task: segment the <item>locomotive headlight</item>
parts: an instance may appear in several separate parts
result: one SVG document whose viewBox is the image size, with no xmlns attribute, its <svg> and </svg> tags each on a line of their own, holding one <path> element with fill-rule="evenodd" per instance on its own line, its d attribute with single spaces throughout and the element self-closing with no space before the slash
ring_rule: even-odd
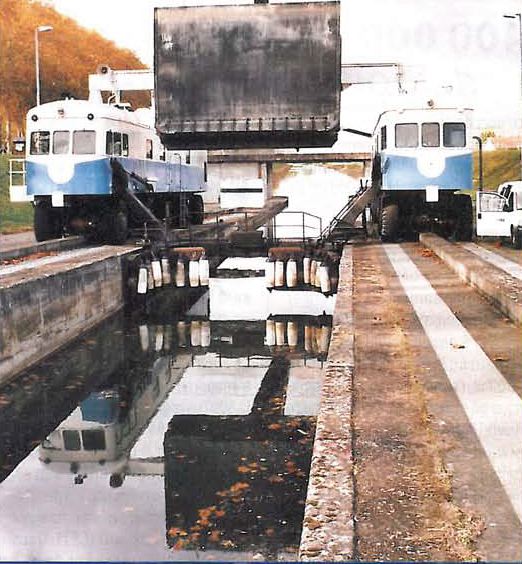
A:
<svg viewBox="0 0 522 564">
<path fill-rule="evenodd" d="M 35 114 L 34 114 L 31 116 L 31 120 L 35 122 L 38 120 L 38 116 Z"/>
<path fill-rule="evenodd" d="M 59 117 L 63 118 L 65 116 L 65 112 L 63 108 L 59 108 L 57 111 Z"/>
<path fill-rule="evenodd" d="M 89 120 L 93 120 L 94 119 L 94 115 L 91 113 L 90 112 L 87 116 L 88 121 Z"/>
</svg>

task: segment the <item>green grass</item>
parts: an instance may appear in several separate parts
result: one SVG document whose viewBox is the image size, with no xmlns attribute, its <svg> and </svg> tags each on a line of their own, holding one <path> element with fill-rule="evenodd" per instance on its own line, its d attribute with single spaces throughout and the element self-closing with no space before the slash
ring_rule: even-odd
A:
<svg viewBox="0 0 522 564">
<path fill-rule="evenodd" d="M 483 173 L 484 177 L 483 188 L 486 190 L 496 190 L 499 184 L 512 180 L 521 180 L 520 149 L 499 149 L 497 150 L 483 153 Z M 478 167 L 478 153 L 474 153 L 474 160 L 475 165 L 474 176 L 474 187 L 478 187 L 479 172 Z"/>
<path fill-rule="evenodd" d="M 32 229 L 33 223 L 33 207 L 31 203 L 11 203 L 9 195 L 9 160 L 10 156 L 2 154 L 0 157 L 0 233 L 12 233 Z"/>
</svg>

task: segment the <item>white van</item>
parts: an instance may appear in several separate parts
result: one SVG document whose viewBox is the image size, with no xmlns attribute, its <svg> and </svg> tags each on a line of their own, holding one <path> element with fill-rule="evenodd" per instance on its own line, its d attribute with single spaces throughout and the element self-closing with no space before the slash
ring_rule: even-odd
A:
<svg viewBox="0 0 522 564">
<path fill-rule="evenodd" d="M 496 192 L 483 191 L 477 192 L 477 202 L 476 211 L 477 215 L 476 230 L 478 236 L 509 237 L 513 246 L 518 249 L 522 249 L 522 181 L 512 181 L 501 184 Z"/>
</svg>

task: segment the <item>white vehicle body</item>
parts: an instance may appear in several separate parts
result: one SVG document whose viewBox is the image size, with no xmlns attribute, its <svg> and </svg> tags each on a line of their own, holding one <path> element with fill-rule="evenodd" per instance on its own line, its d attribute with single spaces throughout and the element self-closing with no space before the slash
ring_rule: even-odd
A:
<svg viewBox="0 0 522 564">
<path fill-rule="evenodd" d="M 522 181 L 512 181 L 501 184 L 498 188 L 496 192 L 486 191 L 477 192 L 477 204 L 476 208 L 477 216 L 477 236 L 509 237 L 513 245 L 517 248 L 522 248 Z"/>
</svg>

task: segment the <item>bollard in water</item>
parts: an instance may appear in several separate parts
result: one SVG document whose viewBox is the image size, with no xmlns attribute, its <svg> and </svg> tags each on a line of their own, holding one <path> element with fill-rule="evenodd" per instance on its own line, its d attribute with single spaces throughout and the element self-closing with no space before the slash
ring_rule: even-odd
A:
<svg viewBox="0 0 522 564">
<path fill-rule="evenodd" d="M 172 281 L 170 267 L 170 265 L 168 257 L 163 255 L 161 258 L 161 267 L 163 283 L 165 285 L 170 285 Z"/>
<path fill-rule="evenodd" d="M 201 324 L 201 346 L 204 347 L 209 347 L 211 343 L 211 330 L 210 321 L 202 321 Z"/>
<path fill-rule="evenodd" d="M 284 285 L 284 262 L 281 260 L 276 260 L 275 263 L 275 287 L 283 287 Z"/>
<path fill-rule="evenodd" d="M 190 287 L 198 287 L 199 285 L 199 260 L 197 260 L 191 259 L 189 263 L 189 281 Z"/>
<path fill-rule="evenodd" d="M 151 264 L 152 272 L 154 283 L 154 287 L 157 288 L 162 287 L 162 276 L 161 265 L 160 261 L 156 258 L 153 258 Z"/>
<path fill-rule="evenodd" d="M 145 324 L 139 326 L 139 332 L 140 344 L 142 352 L 147 352 L 149 347 L 149 335 L 148 326 Z"/>
<path fill-rule="evenodd" d="M 286 323 L 277 321 L 275 322 L 276 344 L 278 346 L 283 346 L 286 344 L 285 337 Z"/>
<path fill-rule="evenodd" d="M 273 288 L 275 285 L 275 263 L 273 260 L 267 259 L 266 263 L 265 264 L 265 279 L 266 287 L 269 288 Z"/>
<path fill-rule="evenodd" d="M 199 261 L 199 268 L 200 286 L 209 286 L 209 262 L 207 258 L 203 255 Z"/>
<path fill-rule="evenodd" d="M 155 342 L 155 350 L 156 352 L 160 352 L 162 350 L 164 341 L 164 329 L 162 325 L 158 325 L 157 327 L 156 325 Z"/>
<path fill-rule="evenodd" d="M 186 347 L 187 342 L 186 341 L 186 329 L 185 322 L 183 321 L 178 321 L 177 326 L 177 330 L 178 346 L 181 347 Z"/>
<path fill-rule="evenodd" d="M 146 264 L 147 268 L 147 289 L 149 290 L 153 290 L 154 288 L 154 280 L 151 263 L 148 260 Z"/>
<path fill-rule="evenodd" d="M 176 287 L 184 287 L 185 285 L 185 267 L 183 259 L 179 258 L 178 259 L 176 265 L 176 275 L 175 279 Z"/>
<path fill-rule="evenodd" d="M 297 323 L 293 321 L 289 321 L 287 325 L 287 331 L 288 343 L 289 347 L 293 348 L 297 347 L 298 341 L 298 327 Z"/>
<path fill-rule="evenodd" d="M 266 321 L 266 325 L 265 344 L 266 346 L 271 347 L 275 346 L 276 342 L 275 327 L 275 321 L 269 318 Z"/>
<path fill-rule="evenodd" d="M 297 265 L 296 260 L 292 258 L 288 260 L 286 267 L 286 273 L 287 287 L 292 288 L 297 286 Z"/>
<path fill-rule="evenodd" d="M 311 261 L 310 257 L 304 257 L 303 260 L 303 280 L 304 284 L 310 284 L 310 273 Z"/>
<path fill-rule="evenodd" d="M 201 346 L 201 321 L 192 320 L 190 328 L 190 332 L 191 346 L 196 347 Z"/>
<path fill-rule="evenodd" d="M 147 268 L 145 264 L 141 263 L 139 267 L 138 274 L 137 293 L 143 295 L 147 293 L 148 275 Z"/>
<path fill-rule="evenodd" d="M 331 292 L 331 286 L 328 266 L 323 263 L 320 267 L 319 271 L 320 273 L 320 285 L 322 293 L 326 294 Z"/>
</svg>

